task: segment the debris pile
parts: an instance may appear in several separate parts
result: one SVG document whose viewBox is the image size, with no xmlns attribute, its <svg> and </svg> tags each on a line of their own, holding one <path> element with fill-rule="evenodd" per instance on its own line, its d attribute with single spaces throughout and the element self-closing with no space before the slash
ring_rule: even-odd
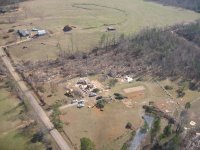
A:
<svg viewBox="0 0 200 150">
<path fill-rule="evenodd" d="M 89 97 L 94 97 L 98 95 L 94 92 L 93 92 L 96 87 L 87 79 L 81 78 L 77 81 L 76 86 L 76 87 L 80 87 L 78 88 L 86 94 L 88 94 Z"/>
</svg>

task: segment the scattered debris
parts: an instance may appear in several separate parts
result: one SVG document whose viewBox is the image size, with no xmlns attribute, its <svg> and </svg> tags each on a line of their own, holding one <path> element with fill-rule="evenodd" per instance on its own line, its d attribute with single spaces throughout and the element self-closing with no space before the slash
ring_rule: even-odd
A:
<svg viewBox="0 0 200 150">
<path fill-rule="evenodd" d="M 71 89 L 67 89 L 65 94 L 64 95 L 68 97 L 73 97 L 73 93 L 72 95 L 73 90 Z"/>
<path fill-rule="evenodd" d="M 171 112 L 169 110 L 165 110 L 166 114 L 167 113 Z"/>
<path fill-rule="evenodd" d="M 196 126 L 196 122 L 192 121 L 190 123 L 191 126 Z"/>
<path fill-rule="evenodd" d="M 76 84 L 76 87 L 79 87 L 83 92 L 87 94 L 89 92 L 93 91 L 96 87 L 91 83 L 87 80 L 82 78 L 78 80 Z M 93 97 L 95 96 L 91 96 L 89 97 Z M 94 95 L 93 93 L 92 95 Z"/>
<path fill-rule="evenodd" d="M 133 81 L 133 80 L 134 79 L 129 76 L 125 76 L 124 79 L 124 81 L 127 81 L 129 83 Z"/>
<path fill-rule="evenodd" d="M 86 85 L 87 83 L 87 81 L 85 79 L 81 78 L 77 81 L 77 85 L 78 84 Z"/>
<path fill-rule="evenodd" d="M 189 130 L 191 128 L 184 127 L 185 130 Z"/>
</svg>

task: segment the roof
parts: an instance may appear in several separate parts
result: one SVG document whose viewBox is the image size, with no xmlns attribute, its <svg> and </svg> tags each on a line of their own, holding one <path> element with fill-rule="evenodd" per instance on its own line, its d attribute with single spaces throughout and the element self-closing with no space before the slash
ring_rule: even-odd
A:
<svg viewBox="0 0 200 150">
<path fill-rule="evenodd" d="M 108 30 L 117 30 L 113 27 L 111 26 L 106 29 Z"/>
<path fill-rule="evenodd" d="M 21 36 L 25 36 L 24 37 L 29 35 L 30 34 L 28 30 L 18 30 L 18 34 Z"/>
<path fill-rule="evenodd" d="M 37 35 L 45 35 L 46 33 L 46 31 L 44 30 L 38 30 L 37 33 Z"/>
</svg>

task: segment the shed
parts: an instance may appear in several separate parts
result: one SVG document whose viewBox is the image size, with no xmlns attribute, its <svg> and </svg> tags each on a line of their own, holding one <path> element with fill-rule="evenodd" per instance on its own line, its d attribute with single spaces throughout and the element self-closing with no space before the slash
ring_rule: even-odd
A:
<svg viewBox="0 0 200 150">
<path fill-rule="evenodd" d="M 37 33 L 38 36 L 42 36 L 48 33 L 44 30 L 38 30 Z"/>
<path fill-rule="evenodd" d="M 107 28 L 107 31 L 115 31 L 117 29 L 111 26 Z"/>
<path fill-rule="evenodd" d="M 18 30 L 18 34 L 22 37 L 25 37 L 30 35 L 30 32 L 27 30 Z"/>
</svg>

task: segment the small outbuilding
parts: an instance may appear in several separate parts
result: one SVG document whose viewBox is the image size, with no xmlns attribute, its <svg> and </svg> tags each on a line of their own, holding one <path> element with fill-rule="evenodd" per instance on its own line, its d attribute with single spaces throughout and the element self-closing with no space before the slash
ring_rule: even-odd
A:
<svg viewBox="0 0 200 150">
<path fill-rule="evenodd" d="M 30 32 L 27 30 L 18 30 L 18 33 L 20 37 L 25 37 L 30 35 Z"/>
<path fill-rule="evenodd" d="M 44 30 L 38 30 L 37 32 L 37 36 L 42 36 L 48 33 Z"/>
<path fill-rule="evenodd" d="M 107 28 L 107 31 L 115 31 L 117 29 L 111 26 Z"/>
</svg>

